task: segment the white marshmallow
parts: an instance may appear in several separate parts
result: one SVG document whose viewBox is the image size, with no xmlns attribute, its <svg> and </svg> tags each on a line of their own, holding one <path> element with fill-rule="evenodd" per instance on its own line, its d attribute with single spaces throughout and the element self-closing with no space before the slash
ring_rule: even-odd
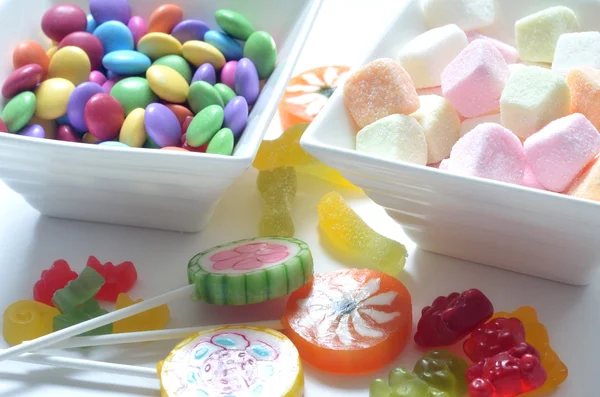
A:
<svg viewBox="0 0 600 397">
<path fill-rule="evenodd" d="M 571 69 L 578 66 L 587 66 L 595 68 L 600 68 L 600 32 L 583 32 L 581 33 L 574 33 L 564 34 L 558 39 L 552 69 L 563 76 L 566 76 Z"/>
<path fill-rule="evenodd" d="M 495 4 L 494 0 L 422 0 L 422 8 L 425 20 L 430 27 L 437 27 L 454 23 L 464 30 L 474 30 L 493 24 L 495 17 Z"/>
<path fill-rule="evenodd" d="M 460 134 L 459 132 L 460 137 L 464 136 L 464 135 L 472 130 L 480 124 L 489 123 L 501 124 L 501 117 L 500 112 L 496 114 L 488 115 L 467 119 L 462 122 L 460 128 Z"/>
</svg>

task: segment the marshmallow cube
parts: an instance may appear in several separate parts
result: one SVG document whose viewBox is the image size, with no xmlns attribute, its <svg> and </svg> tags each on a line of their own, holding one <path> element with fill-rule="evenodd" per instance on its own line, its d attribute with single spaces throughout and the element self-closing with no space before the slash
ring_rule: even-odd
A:
<svg viewBox="0 0 600 397">
<path fill-rule="evenodd" d="M 520 141 L 512 132 L 498 124 L 486 123 L 478 126 L 461 138 L 453 147 L 448 166 L 449 171 L 457 174 L 485 178 L 515 184 L 522 184 L 526 162 L 523 147 Z"/>
<path fill-rule="evenodd" d="M 523 186 L 541 190 L 546 190 L 544 186 L 539 182 L 530 167 L 529 164 L 526 164 L 522 183 L 520 184 Z"/>
<path fill-rule="evenodd" d="M 518 52 L 516 48 L 510 45 L 498 40 L 484 35 L 476 31 L 466 32 L 466 35 L 469 43 L 475 40 L 480 39 L 486 40 L 493 44 L 496 49 L 501 53 L 507 64 L 514 64 L 519 62 L 519 56 Z"/>
<path fill-rule="evenodd" d="M 352 118 L 360 129 L 372 123 L 391 114 L 411 114 L 419 108 L 419 99 L 414 86 L 409 75 L 399 63 L 391 59 L 384 58 L 376 60 L 368 64 L 348 78 L 344 86 L 344 103 Z"/>
<path fill-rule="evenodd" d="M 499 113 L 495 114 L 487 115 L 474 118 L 467 119 L 462 122 L 460 128 L 459 136 L 461 137 L 463 136 L 481 124 L 490 123 L 501 124 L 501 117 Z"/>
<path fill-rule="evenodd" d="M 584 66 L 575 68 L 570 71 L 567 77 L 567 83 L 570 89 L 571 95 L 571 113 L 581 113 L 593 124 L 596 129 L 600 130 L 600 70 Z"/>
<path fill-rule="evenodd" d="M 395 114 L 383 118 L 365 127 L 358 132 L 356 139 L 356 150 L 365 153 L 372 154 L 385 159 L 407 162 L 422 165 L 426 165 L 427 159 L 427 145 L 424 131 L 420 124 L 413 118 L 409 116 L 399 114 Z"/>
<path fill-rule="evenodd" d="M 435 164 L 448 157 L 449 157 L 452 147 L 457 141 L 459 137 L 460 120 L 451 104 L 445 99 L 439 96 L 434 95 L 420 96 L 420 109 L 411 116 L 417 120 L 424 130 L 427 143 L 428 155 L 427 164 Z"/>
<path fill-rule="evenodd" d="M 509 72 L 506 62 L 498 50 L 487 40 L 475 40 L 466 47 L 446 68 L 442 74 L 442 91 L 445 98 L 466 118 L 481 116 L 499 110 L 500 100 Z"/>
<path fill-rule="evenodd" d="M 422 0 L 421 3 L 424 17 L 426 22 L 430 28 L 438 27 L 454 23 L 464 30 L 474 30 L 491 25 L 495 19 L 495 0 Z"/>
<path fill-rule="evenodd" d="M 515 71 L 510 75 L 500 101 L 502 125 L 512 131 L 519 137 L 524 139 L 538 131 L 551 121 L 570 114 L 570 91 L 566 82 L 557 74 L 550 70 L 532 66 L 526 66 Z"/>
<path fill-rule="evenodd" d="M 600 152 L 600 135 L 593 125 L 582 114 L 575 114 L 553 121 L 540 131 L 527 139 L 524 144 L 525 155 L 533 173 L 539 182 L 547 189 L 556 192 L 563 192 L 592 159 Z"/>
<path fill-rule="evenodd" d="M 563 6 L 551 7 L 518 20 L 515 25 L 515 31 L 517 47 L 521 58 L 526 61 L 552 63 L 559 38 L 563 34 L 575 32 L 579 31 L 580 27 L 575 14 L 571 9 Z"/>
<path fill-rule="evenodd" d="M 569 187 L 568 194 L 577 197 L 600 202 L 600 160 L 596 159 L 588 165 Z"/>
<path fill-rule="evenodd" d="M 399 61 L 411 77 L 414 84 L 417 89 L 434 87 L 442 85 L 440 75 L 447 65 L 467 46 L 468 42 L 466 34 L 456 25 L 447 25 L 442 27 L 432 29 L 416 37 L 404 46 L 399 55 Z"/>
<path fill-rule="evenodd" d="M 566 76 L 571 69 L 578 66 L 587 66 L 595 68 L 600 68 L 600 32 L 584 32 L 580 33 L 571 33 L 560 36 L 557 44 L 553 62 L 552 69 L 563 76 Z"/>
</svg>

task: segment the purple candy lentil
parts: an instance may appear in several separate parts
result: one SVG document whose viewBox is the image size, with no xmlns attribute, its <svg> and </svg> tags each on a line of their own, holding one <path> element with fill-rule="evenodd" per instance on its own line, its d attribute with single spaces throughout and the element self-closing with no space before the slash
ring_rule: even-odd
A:
<svg viewBox="0 0 600 397">
<path fill-rule="evenodd" d="M 18 132 L 18 135 L 26 136 L 35 138 L 39 138 L 44 139 L 45 137 L 45 131 L 43 127 L 41 125 L 37 124 L 34 124 L 26 126 Z"/>
<path fill-rule="evenodd" d="M 87 126 L 85 121 L 84 114 L 85 107 L 89 99 L 94 95 L 105 92 L 101 85 L 91 82 L 86 82 L 77 86 L 73 91 L 69 99 L 67 106 L 67 114 L 69 122 L 72 126 L 79 130 L 87 131 Z"/>
<path fill-rule="evenodd" d="M 89 81 L 97 84 L 101 86 L 107 81 L 107 78 L 102 72 L 98 71 L 92 71 L 89 77 Z"/>
<path fill-rule="evenodd" d="M 233 90 L 235 90 L 235 75 L 238 62 L 236 61 L 228 61 L 224 66 L 221 71 L 221 83 L 222 83 L 228 86 Z"/>
<path fill-rule="evenodd" d="M 195 73 L 192 80 L 192 83 L 198 81 L 204 81 L 214 86 L 217 82 L 216 71 L 213 65 L 209 63 L 205 63 L 200 66 Z"/>
<path fill-rule="evenodd" d="M 127 0 L 90 0 L 90 10 L 93 17 L 97 24 L 100 25 L 105 22 L 113 20 L 119 21 L 124 24 L 128 23 L 131 17 L 131 8 Z"/>
<path fill-rule="evenodd" d="M 175 26 L 171 32 L 171 35 L 175 37 L 182 44 L 188 41 L 197 40 L 203 41 L 205 33 L 210 29 L 206 23 L 200 20 L 184 20 Z"/>
<path fill-rule="evenodd" d="M 224 107 L 224 122 L 223 126 L 230 129 L 233 133 L 236 141 L 240 138 L 246 126 L 248 118 L 248 105 L 246 99 L 241 96 L 236 96 Z"/>
<path fill-rule="evenodd" d="M 144 116 L 144 123 L 147 133 L 151 140 L 161 147 L 174 146 L 179 146 L 182 134 L 181 131 L 181 126 L 177 117 L 169 108 L 164 105 L 157 103 L 153 103 L 146 108 Z"/>
<path fill-rule="evenodd" d="M 148 33 L 148 26 L 146 22 L 142 17 L 138 16 L 133 16 L 129 21 L 127 25 L 129 29 L 132 33 L 134 39 L 134 43 L 136 48 L 138 43 L 141 38 Z"/>
<path fill-rule="evenodd" d="M 123 77 L 119 77 L 117 78 L 112 78 L 107 80 L 102 86 L 102 87 L 106 94 L 107 92 L 109 95 L 114 85 L 123 79 Z"/>
<path fill-rule="evenodd" d="M 253 62 L 246 58 L 241 58 L 237 65 L 235 75 L 235 93 L 244 97 L 249 105 L 253 105 L 256 101 L 258 97 L 260 89 L 259 77 L 255 66 Z"/>
</svg>

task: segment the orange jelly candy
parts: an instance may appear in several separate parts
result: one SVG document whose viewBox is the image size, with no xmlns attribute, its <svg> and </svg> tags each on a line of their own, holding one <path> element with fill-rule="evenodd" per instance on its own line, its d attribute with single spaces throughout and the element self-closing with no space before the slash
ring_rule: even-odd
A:
<svg viewBox="0 0 600 397">
<path fill-rule="evenodd" d="M 322 371 L 343 374 L 362 374 L 376 371 L 395 359 L 405 347 L 412 330 L 412 307 L 410 294 L 403 284 L 395 278 L 378 271 L 367 269 L 344 269 L 316 275 L 311 282 L 293 293 L 288 301 L 283 321 L 286 333 L 298 349 L 303 360 Z"/>
</svg>

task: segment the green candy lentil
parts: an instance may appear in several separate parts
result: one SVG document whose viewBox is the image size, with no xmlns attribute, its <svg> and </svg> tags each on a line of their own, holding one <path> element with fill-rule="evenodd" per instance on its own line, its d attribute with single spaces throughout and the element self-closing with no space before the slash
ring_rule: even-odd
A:
<svg viewBox="0 0 600 397">
<path fill-rule="evenodd" d="M 186 135 L 186 139 L 189 145 L 193 147 L 199 147 L 210 141 L 217 132 L 221 129 L 224 119 L 224 111 L 222 107 L 218 105 L 210 105 L 197 114 L 189 125 Z"/>
<path fill-rule="evenodd" d="M 190 84 L 192 77 L 192 70 L 189 64 L 183 57 L 176 55 L 168 55 L 160 58 L 154 61 L 153 65 L 161 65 L 169 67 L 174 70 L 178 73 L 185 79 L 188 84 Z"/>
<path fill-rule="evenodd" d="M 147 137 L 143 147 L 146 148 L 156 149 L 160 149 L 161 147 L 148 136 Z"/>
<path fill-rule="evenodd" d="M 215 12 L 215 18 L 219 26 L 224 32 L 233 37 L 240 40 L 247 40 L 255 31 L 254 27 L 248 19 L 239 13 L 225 9 L 221 9 Z"/>
<path fill-rule="evenodd" d="M 256 67 L 260 79 L 263 80 L 269 77 L 274 70 L 277 58 L 277 50 L 275 42 L 269 33 L 262 31 L 257 31 L 250 36 L 244 46 L 243 57 L 250 59 Z"/>
<path fill-rule="evenodd" d="M 207 107 L 213 105 L 217 105 L 223 108 L 224 106 L 224 102 L 219 93 L 211 84 L 204 81 L 198 81 L 191 84 L 188 96 L 188 100 L 191 110 L 196 114 L 197 114 Z"/>
<path fill-rule="evenodd" d="M 211 140 L 207 148 L 206 153 L 216 154 L 229 156 L 232 154 L 234 146 L 234 136 L 232 131 L 228 128 L 223 128 L 216 133 Z"/>
<path fill-rule="evenodd" d="M 36 107 L 36 98 L 34 93 L 28 91 L 19 94 L 10 100 L 0 114 L 0 118 L 4 121 L 9 132 L 11 133 L 15 133 L 24 128 L 34 115 Z"/>
<path fill-rule="evenodd" d="M 126 116 L 137 108 L 145 108 L 152 103 L 158 102 L 158 98 L 151 89 L 147 79 L 140 77 L 129 77 L 118 82 L 111 90 L 110 95 L 116 99 L 122 106 Z"/>
<path fill-rule="evenodd" d="M 226 85 L 221 83 L 218 83 L 214 85 L 214 87 L 217 91 L 223 102 L 225 106 L 226 105 L 236 96 L 236 94 L 230 87 Z"/>
</svg>

